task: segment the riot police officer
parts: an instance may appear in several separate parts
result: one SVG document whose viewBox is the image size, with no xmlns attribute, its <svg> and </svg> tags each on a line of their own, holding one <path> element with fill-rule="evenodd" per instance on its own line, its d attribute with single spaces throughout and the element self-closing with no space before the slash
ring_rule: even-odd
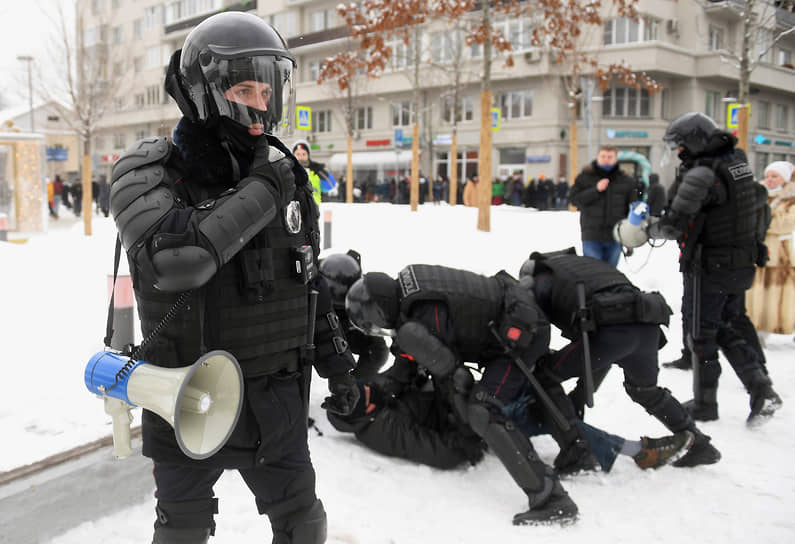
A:
<svg viewBox="0 0 795 544">
<path fill-rule="evenodd" d="M 339 324 L 353 354 L 357 356 L 357 364 L 353 374 L 358 380 L 369 381 L 375 377 L 388 358 L 389 352 L 384 337 L 367 335 L 352 325 L 345 309 L 345 298 L 349 289 L 362 275 L 360 254 L 352 249 L 345 253 L 338 253 L 332 254 L 320 260 L 319 273 L 325 279 L 330 291 L 334 310 L 339 319 Z"/>
<path fill-rule="evenodd" d="M 553 471 L 540 460 L 528 438 L 503 416 L 501 407 L 517 398 L 528 379 L 502 345 L 503 340 L 528 367 L 547 351 L 550 327 L 536 306 L 531 293 L 519 287 L 517 281 L 504 272 L 492 277 L 440 266 L 410 265 L 401 270 L 397 280 L 378 272 L 367 273 L 350 288 L 346 298 L 346 307 L 351 323 L 369 335 L 393 336 L 392 350 L 396 355 L 394 370 L 405 364 L 407 376 L 415 376 L 417 364 L 427 369 L 439 387 L 454 391 L 453 375 L 464 362 L 473 362 L 485 368 L 482 378 L 474 386 L 463 404 L 458 404 L 457 416 L 476 432 L 501 461 L 514 480 L 527 495 L 530 509 L 513 517 L 514 524 L 545 522 L 567 522 L 576 518 L 578 508 L 564 490 Z M 390 369 L 391 377 L 396 380 L 401 373 Z"/>
<path fill-rule="evenodd" d="M 677 152 L 681 162 L 669 199 L 670 203 L 659 221 L 652 224 L 647 231 L 652 238 L 677 239 L 681 250 L 680 265 L 684 282 L 682 307 L 683 321 L 688 331 L 687 342 L 694 359 L 694 399 L 688 406 L 696 420 L 718 420 L 717 389 L 721 368 L 718 359 L 719 346 L 749 394 L 751 410 L 747 420 L 749 424 L 759 423 L 774 413 L 783 402 L 773 389 L 758 342 L 749 339 L 753 329 L 746 313 L 744 297 L 754 278 L 756 265 L 763 266 L 767 255 L 763 242 L 768 223 L 762 212 L 766 203 L 766 196 L 756 183 L 743 151 L 735 147 L 738 140 L 731 134 L 718 128 L 712 119 L 698 112 L 682 114 L 670 124 L 663 138 L 670 152 Z"/>
<path fill-rule="evenodd" d="M 200 462 L 187 457 L 178 449 L 172 428 L 154 412 L 143 410 L 143 454 L 153 459 L 157 504 L 153 543 L 206 543 L 215 530 L 214 515 L 219 507 L 212 488 L 225 468 L 237 469 L 254 495 L 259 513 L 269 515 L 275 544 L 318 544 L 326 541 L 326 513 L 315 493 L 315 476 L 307 445 L 307 408 L 312 359 L 319 375 L 329 379 L 328 409 L 349 413 L 359 396 L 352 375 L 353 357 L 328 324 L 327 314 L 333 313 L 328 288 L 317 279 L 318 213 L 304 170 L 274 133 L 292 120 L 295 62 L 278 32 L 251 13 L 230 12 L 213 15 L 194 28 L 171 60 L 166 76 L 166 88 L 183 113 L 172 143 L 165 138 L 139 140 L 114 166 L 110 206 L 130 265 L 143 333 L 148 341 L 141 345 L 141 358 L 159 366 L 176 367 L 189 364 L 209 349 L 224 349 L 239 361 L 245 379 L 243 410 L 228 443 L 216 454 Z M 339 346 L 320 357 L 312 357 L 310 332 L 315 329 L 314 344 Z M 311 291 L 319 292 L 315 308 Z"/>
<path fill-rule="evenodd" d="M 520 282 L 532 290 L 538 303 L 549 319 L 571 343 L 545 356 L 540 363 L 539 373 L 546 380 L 559 383 L 574 377 L 582 377 L 587 370 L 586 361 L 596 374 L 614 363 L 622 368 L 625 378 L 624 387 L 629 397 L 674 433 L 691 433 L 694 437 L 693 442 L 680 458 L 671 460 L 675 466 L 690 466 L 715 463 L 720 459 L 720 453 L 710 443 L 710 439 L 697 429 L 690 415 L 669 390 L 657 385 L 658 368 L 657 351 L 665 343 L 659 324 L 667 324 L 671 311 L 660 293 L 645 293 L 639 290 L 616 268 L 598 259 L 577 256 L 572 248 L 567 250 L 543 254 L 535 251 L 521 267 Z"/>
</svg>

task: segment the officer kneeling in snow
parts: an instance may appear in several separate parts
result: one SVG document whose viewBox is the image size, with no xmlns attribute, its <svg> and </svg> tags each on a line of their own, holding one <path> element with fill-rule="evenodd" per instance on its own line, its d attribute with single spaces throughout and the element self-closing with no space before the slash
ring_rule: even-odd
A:
<svg viewBox="0 0 795 544">
<path fill-rule="evenodd" d="M 114 165 L 110 204 L 122 244 L 127 253 L 144 334 L 150 341 L 141 347 L 141 359 L 163 367 L 182 367 L 211 349 L 227 350 L 239 361 L 244 377 L 243 410 L 227 444 L 211 457 L 200 460 L 189 459 L 178 447 L 172 427 L 153 411 L 143 410 L 143 454 L 153 459 L 157 502 L 153 544 L 205 543 L 214 532 L 218 503 L 212 488 L 225 469 L 237 469 L 255 497 L 258 512 L 270 516 L 274 544 L 320 544 L 326 541 L 326 513 L 315 493 L 315 475 L 307 445 L 307 412 L 312 358 L 318 374 L 329 379 L 328 409 L 348 414 L 357 403 L 358 391 L 350 374 L 354 359 L 330 328 L 331 302 L 327 287 L 316 280 L 319 212 L 303 169 L 273 132 L 292 119 L 290 106 L 295 62 L 278 33 L 258 16 L 235 11 L 213 15 L 194 28 L 172 58 L 166 76 L 166 88 L 184 114 L 175 131 L 174 145 L 164 137 L 141 140 Z M 311 293 L 312 288 L 319 291 L 316 322 Z M 325 356 L 310 357 L 313 342 Z"/>
<path fill-rule="evenodd" d="M 516 280 L 503 272 L 491 277 L 440 266 L 412 265 L 402 269 L 397 281 L 382 273 L 367 273 L 352 286 L 346 298 L 346 307 L 352 323 L 366 333 L 393 337 L 393 348 L 403 355 L 402 359 L 424 366 L 440 385 L 451 382 L 457 368 L 465 362 L 474 362 L 485 368 L 482 378 L 472 389 L 458 416 L 469 424 L 501 461 L 514 480 L 528 496 L 530 509 L 513 517 L 514 524 L 546 522 L 567 522 L 576 519 L 578 508 L 561 486 L 553 470 L 540 460 L 527 437 L 501 415 L 501 406 L 517 398 L 528 381 L 492 330 L 507 336 L 517 356 L 530 368 L 548 349 L 549 325 L 536 306 L 531 293 L 519 287 Z"/>
<path fill-rule="evenodd" d="M 685 454 L 681 458 L 668 460 L 676 466 L 690 466 L 716 463 L 721 455 L 710 443 L 710 438 L 697 429 L 692 418 L 670 391 L 657 385 L 658 368 L 657 351 L 665 343 L 659 324 L 667 324 L 672 312 L 660 293 L 645 293 L 639 290 L 616 268 L 596 259 L 578 256 L 570 250 L 544 254 L 534 252 L 523 265 L 520 274 L 520 283 L 534 292 L 537 302 L 552 323 L 572 342 L 560 350 L 552 352 L 539 361 L 539 371 L 545 380 L 560 383 L 571 378 L 584 376 L 586 357 L 590 357 L 593 372 L 600 371 L 615 363 L 624 370 L 624 386 L 628 396 L 680 438 L 684 435 L 693 442 L 687 450 L 671 449 Z M 590 350 L 586 353 L 583 335 L 587 335 Z M 582 292 L 585 300 L 578 300 L 578 291 Z"/>
</svg>

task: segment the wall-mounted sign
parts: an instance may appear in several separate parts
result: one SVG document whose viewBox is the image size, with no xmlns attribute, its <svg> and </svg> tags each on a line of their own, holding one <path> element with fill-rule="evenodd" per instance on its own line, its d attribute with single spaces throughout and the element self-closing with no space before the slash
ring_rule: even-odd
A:
<svg viewBox="0 0 795 544">
<path fill-rule="evenodd" d="M 496 131 L 500 130 L 501 110 L 498 108 L 491 108 L 491 130 Z"/>
<path fill-rule="evenodd" d="M 771 140 L 767 138 L 763 135 L 759 134 L 754 138 L 754 142 L 759 145 L 768 144 L 772 144 Z"/>
<path fill-rule="evenodd" d="M 726 124 L 727 128 L 732 129 L 737 129 L 739 125 L 738 114 L 742 104 L 736 103 L 730 103 L 727 105 Z M 750 116 L 750 104 L 745 104 Z"/>
<path fill-rule="evenodd" d="M 607 138 L 611 139 L 616 138 L 648 138 L 649 136 L 648 131 L 637 131 L 627 130 L 619 131 L 612 129 L 608 129 L 605 131 Z"/>
<path fill-rule="evenodd" d="M 433 144 L 436 145 L 452 145 L 452 134 L 439 134 L 434 137 Z"/>
<path fill-rule="evenodd" d="M 51 147 L 46 149 L 46 161 L 68 161 L 68 148 L 61 148 Z"/>
<path fill-rule="evenodd" d="M 525 160 L 529 163 L 540 163 L 551 162 L 551 156 L 549 155 L 540 155 L 536 156 L 527 156 Z"/>
<path fill-rule="evenodd" d="M 364 144 L 368 147 L 381 146 L 385 146 L 390 145 L 391 141 L 390 139 L 380 139 L 376 140 L 366 140 Z"/>
<path fill-rule="evenodd" d="M 311 107 L 301 106 L 296 106 L 296 128 L 300 130 L 311 130 Z"/>
</svg>

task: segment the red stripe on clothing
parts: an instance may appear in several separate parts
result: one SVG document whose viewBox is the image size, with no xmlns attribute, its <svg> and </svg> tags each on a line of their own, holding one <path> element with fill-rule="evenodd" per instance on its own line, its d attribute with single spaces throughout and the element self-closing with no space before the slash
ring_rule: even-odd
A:
<svg viewBox="0 0 795 544">
<path fill-rule="evenodd" d="M 509 363 L 509 364 L 504 375 L 497 388 L 495 391 L 494 396 L 498 395 L 501 388 L 504 384 L 507 378 L 511 371 L 512 367 L 512 363 Z"/>
<path fill-rule="evenodd" d="M 572 350 L 576 348 L 580 341 L 580 340 L 577 341 L 572 343 L 568 349 L 564 352 L 561 358 L 557 360 L 557 361 L 553 367 L 553 369 L 557 369 L 561 363 L 565 360 Z"/>
</svg>

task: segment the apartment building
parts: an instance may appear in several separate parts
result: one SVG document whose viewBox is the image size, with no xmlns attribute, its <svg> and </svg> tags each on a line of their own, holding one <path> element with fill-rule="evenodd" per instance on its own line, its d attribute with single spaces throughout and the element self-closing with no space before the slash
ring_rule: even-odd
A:
<svg viewBox="0 0 795 544">
<path fill-rule="evenodd" d="M 86 0 L 85 34 L 87 43 L 105 43 L 116 52 L 129 83 L 118 93 L 111 112 L 102 119 L 93 149 L 95 167 L 108 172 L 115 158 L 136 140 L 151 135 L 170 135 L 180 112 L 163 90 L 163 72 L 172 52 L 180 47 L 190 29 L 207 17 L 222 10 L 250 11 L 274 25 L 283 35 L 298 62 L 297 105 L 311 108 L 311 131 L 297 131 L 286 143 L 303 136 L 311 143 L 313 159 L 327 163 L 335 174 L 344 173 L 347 149 L 343 98 L 332 83 L 320 85 L 315 82 L 325 57 L 354 46 L 335 10 L 337 0 Z M 583 78 L 578 108 L 578 161 L 581 166 L 592 159 L 599 144 L 609 143 L 647 158 L 664 181 L 671 177 L 673 166 L 659 167 L 663 153 L 662 136 L 671 119 L 686 111 L 702 111 L 726 127 L 728 105 L 737 99 L 738 71 L 729 54 L 740 50 L 742 1 L 670 0 L 641 0 L 639 22 L 606 15 L 603 27 L 591 29 L 588 39 L 603 65 L 625 61 L 636 71 L 646 72 L 664 86 L 663 92 L 653 94 L 613 82 L 605 92 L 589 78 Z M 507 67 L 502 57 L 495 59 L 492 76 L 493 107 L 499 110 L 498 130 L 492 132 L 492 162 L 494 176 L 520 171 L 526 177 L 572 178 L 568 171 L 569 137 L 569 110 L 557 63 L 547 51 L 531 46 L 530 34 L 537 21 L 530 17 L 496 22 L 513 45 L 514 67 Z M 455 161 L 459 175 L 473 176 L 478 169 L 480 102 L 479 68 L 482 63 L 482 48 L 466 47 L 459 67 L 464 78 L 461 119 L 457 126 L 457 161 L 450 159 L 452 82 L 449 73 L 459 33 L 445 24 L 436 23 L 422 30 L 421 107 L 418 113 L 423 173 L 447 176 Z M 395 39 L 389 67 L 379 79 L 358 81 L 355 86 L 354 139 L 355 179 L 381 181 L 408 170 L 412 116 L 411 47 Z M 751 76 L 749 158 L 757 176 L 771 160 L 795 160 L 795 32 L 770 47 L 773 37 L 795 24 L 795 13 L 769 4 L 769 26 L 754 37 L 754 52 L 762 57 Z"/>
</svg>

